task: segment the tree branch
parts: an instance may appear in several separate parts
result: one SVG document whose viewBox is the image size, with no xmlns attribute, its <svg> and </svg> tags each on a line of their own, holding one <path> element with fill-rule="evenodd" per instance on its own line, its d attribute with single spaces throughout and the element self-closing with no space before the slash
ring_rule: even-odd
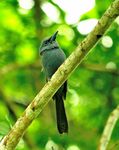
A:
<svg viewBox="0 0 119 150">
<path fill-rule="evenodd" d="M 0 69 L 0 75 L 4 75 L 12 71 L 19 69 L 29 69 L 38 70 L 39 73 L 39 69 L 42 69 L 42 67 L 39 62 L 40 61 L 37 61 L 33 64 L 29 64 L 21 65 L 16 63 L 12 63 L 5 66 Z M 80 67 L 83 67 L 89 70 L 99 72 L 109 73 L 117 76 L 119 75 L 119 69 L 114 69 L 108 68 L 107 69 L 106 64 L 96 64 L 84 62 L 83 61 L 80 65 Z"/>
<path fill-rule="evenodd" d="M 13 150 L 16 146 L 20 139 L 21 138 L 28 127 L 32 122 L 40 113 L 48 102 L 49 102 L 51 98 L 58 89 L 65 81 L 68 77 L 73 71 L 82 61 L 83 59 L 88 53 L 92 48 L 99 40 L 103 35 L 105 32 L 109 27 L 113 21 L 119 14 L 119 0 L 115 0 L 104 14 L 100 20 L 99 19 L 98 23 L 94 29 L 79 45 L 76 49 L 67 59 L 59 68 L 48 83 L 46 83 L 46 84 L 43 88 L 37 95 L 32 102 L 27 108 L 24 112 L 23 114 L 17 121 L 11 130 L 3 139 L 0 144 L 0 149 L 5 150 Z"/>
<path fill-rule="evenodd" d="M 33 64 L 27 64 L 23 65 L 15 63 L 12 63 L 5 66 L 0 69 L 0 76 L 4 75 L 8 73 L 17 69 L 26 69 L 30 68 L 35 69 L 39 69 L 37 70 L 41 69 L 41 65 L 40 65 L 39 61 L 37 61 Z"/>
<path fill-rule="evenodd" d="M 81 66 L 86 68 L 87 69 L 94 71 L 108 73 L 110 73 L 117 76 L 119 75 L 119 70 L 117 69 L 107 68 L 105 64 L 97 64 L 85 63 L 85 62 L 81 64 Z"/>
<path fill-rule="evenodd" d="M 112 113 L 110 115 L 108 119 L 105 127 L 101 138 L 98 150 L 106 150 L 107 148 L 107 146 L 110 140 L 112 133 L 113 130 L 116 123 L 119 118 L 119 104 L 116 109 L 114 109 Z"/>
<path fill-rule="evenodd" d="M 42 14 L 43 14 L 41 7 L 41 0 L 34 0 L 34 19 L 36 27 L 36 35 L 39 41 L 40 39 L 41 41 L 42 35 L 42 31 L 40 29 L 40 25 L 41 27 L 40 22 L 42 18 Z"/>
<path fill-rule="evenodd" d="M 0 97 L 3 101 L 8 109 L 9 112 L 14 121 L 16 121 L 18 117 L 18 115 L 17 115 L 15 110 L 19 108 L 17 107 L 16 106 L 12 101 L 11 101 L 7 98 L 3 91 L 3 90 L 0 89 Z M 29 148 L 31 149 L 29 150 L 38 150 L 37 146 L 35 144 L 33 141 L 34 140 L 31 140 L 27 132 L 26 132 L 23 137 L 23 138 L 25 142 L 28 147 Z"/>
</svg>

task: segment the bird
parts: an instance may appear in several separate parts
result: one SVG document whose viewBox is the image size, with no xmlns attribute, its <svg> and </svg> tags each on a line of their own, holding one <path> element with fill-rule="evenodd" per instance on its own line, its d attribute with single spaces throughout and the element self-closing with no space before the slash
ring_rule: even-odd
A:
<svg viewBox="0 0 119 150">
<path fill-rule="evenodd" d="M 56 40 L 56 36 L 57 38 L 58 31 L 56 31 L 52 36 L 42 41 L 40 48 L 41 61 L 46 78 L 46 81 L 49 81 L 53 75 L 64 61 L 66 60 L 66 56 L 62 49 L 59 46 L 57 41 Z M 64 133 L 68 133 L 68 123 L 66 114 L 64 104 L 64 100 L 66 99 L 67 89 L 67 81 L 65 81 L 63 85 L 59 88 L 57 92 L 54 94 L 53 99 L 55 102 L 56 112 L 57 128 L 60 134 Z"/>
</svg>

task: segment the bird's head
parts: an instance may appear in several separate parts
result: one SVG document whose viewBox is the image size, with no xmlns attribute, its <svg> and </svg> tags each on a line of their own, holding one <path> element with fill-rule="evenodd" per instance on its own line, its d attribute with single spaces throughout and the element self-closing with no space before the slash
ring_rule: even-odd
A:
<svg viewBox="0 0 119 150">
<path fill-rule="evenodd" d="M 49 50 L 51 50 L 55 48 L 58 48 L 58 42 L 57 44 L 56 39 L 58 32 L 57 30 L 50 38 L 43 40 L 43 41 L 40 47 L 40 54 L 42 55 L 43 52 Z"/>
</svg>

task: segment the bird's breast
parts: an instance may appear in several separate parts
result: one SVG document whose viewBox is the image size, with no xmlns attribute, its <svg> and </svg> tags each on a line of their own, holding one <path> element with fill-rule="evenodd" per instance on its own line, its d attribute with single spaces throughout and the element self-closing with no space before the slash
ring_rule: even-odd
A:
<svg viewBox="0 0 119 150">
<path fill-rule="evenodd" d="M 51 77 L 56 71 L 59 67 L 65 60 L 66 58 L 64 52 L 59 49 L 55 49 L 53 50 L 49 50 L 43 53 L 42 59 L 42 63 L 47 77 L 50 78 L 51 78 Z"/>
</svg>

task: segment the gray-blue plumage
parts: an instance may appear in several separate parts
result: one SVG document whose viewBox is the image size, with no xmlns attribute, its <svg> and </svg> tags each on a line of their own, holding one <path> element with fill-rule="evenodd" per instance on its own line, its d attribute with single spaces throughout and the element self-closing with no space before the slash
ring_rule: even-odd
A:
<svg viewBox="0 0 119 150">
<path fill-rule="evenodd" d="M 59 67 L 64 61 L 65 61 L 66 57 L 64 53 L 60 48 L 58 44 L 55 40 L 58 32 L 57 31 L 54 35 L 47 39 L 42 42 L 40 49 L 40 53 L 42 61 L 42 63 L 46 77 L 47 80 L 49 80 Z M 59 89 L 55 94 L 53 97 L 56 103 L 56 108 L 57 124 L 58 129 L 59 133 L 69 132 L 68 131 L 68 124 L 63 101 L 66 97 L 67 89 L 67 80 Z"/>
<path fill-rule="evenodd" d="M 61 64 L 65 61 L 66 57 L 64 53 L 61 49 L 59 51 L 59 48 L 55 48 L 55 51 L 54 49 L 50 50 L 48 50 L 45 52 L 44 53 L 42 58 L 42 62 L 46 76 L 47 77 L 50 79 L 51 77 Z"/>
</svg>

